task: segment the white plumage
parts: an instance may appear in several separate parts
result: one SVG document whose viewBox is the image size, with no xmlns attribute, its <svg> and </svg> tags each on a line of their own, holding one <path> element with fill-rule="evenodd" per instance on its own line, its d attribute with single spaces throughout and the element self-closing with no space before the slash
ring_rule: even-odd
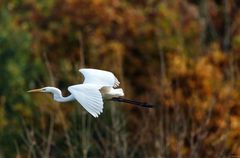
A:
<svg viewBox="0 0 240 158">
<path fill-rule="evenodd" d="M 98 85 L 105 86 L 114 87 L 118 87 L 120 83 L 118 80 L 114 75 L 114 74 L 108 71 L 93 69 L 80 69 L 79 71 L 83 74 L 84 78 L 84 80 L 83 84 L 87 84 L 85 83 Z"/>
<path fill-rule="evenodd" d="M 89 84 L 82 84 L 80 85 L 70 86 L 68 89 L 76 100 L 92 115 L 95 117 L 96 117 L 101 113 L 103 112 L 103 101 L 102 96 L 99 90 L 95 85 Z"/>
<path fill-rule="evenodd" d="M 49 92 L 53 93 L 54 99 L 56 101 L 61 102 L 65 102 L 73 100 L 77 100 L 92 116 L 97 117 L 103 112 L 103 99 L 106 98 L 110 99 L 114 97 L 117 97 L 124 96 L 124 91 L 120 88 L 114 89 L 119 86 L 120 82 L 118 80 L 114 75 L 114 74 L 108 71 L 93 69 L 80 69 L 79 71 L 83 74 L 84 78 L 84 80 L 82 84 L 74 85 L 69 87 L 68 89 L 71 94 L 71 95 L 67 97 L 63 97 L 60 90 L 54 87 L 46 87 L 39 89 L 31 90 L 27 92 Z"/>
</svg>

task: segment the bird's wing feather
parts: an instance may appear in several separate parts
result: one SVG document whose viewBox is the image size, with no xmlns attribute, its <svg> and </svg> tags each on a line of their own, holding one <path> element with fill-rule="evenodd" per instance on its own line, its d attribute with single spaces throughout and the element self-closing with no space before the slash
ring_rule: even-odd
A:
<svg viewBox="0 0 240 158">
<path fill-rule="evenodd" d="M 99 87 L 97 86 L 92 85 L 88 84 L 82 84 L 78 85 L 70 86 L 68 89 L 79 103 L 92 115 L 95 117 L 98 117 L 99 114 L 103 112 L 103 101 L 102 96 L 99 90 Z"/>
<path fill-rule="evenodd" d="M 84 80 L 83 84 L 89 83 L 90 84 L 96 84 L 104 86 L 117 87 L 118 87 L 120 83 L 116 77 L 115 78 L 114 74 L 108 71 L 93 69 L 87 69 L 86 68 L 78 70 L 83 74 L 84 78 Z"/>
</svg>

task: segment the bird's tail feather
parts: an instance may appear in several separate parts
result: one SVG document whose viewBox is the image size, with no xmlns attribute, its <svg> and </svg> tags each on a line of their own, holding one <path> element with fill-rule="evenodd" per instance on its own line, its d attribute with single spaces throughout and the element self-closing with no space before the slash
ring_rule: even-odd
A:
<svg viewBox="0 0 240 158">
<path fill-rule="evenodd" d="M 145 102 L 141 102 L 127 99 L 119 97 L 115 97 L 111 99 L 112 101 L 121 102 L 127 103 L 135 105 L 142 107 L 148 108 L 152 108 L 156 106 L 154 105 L 152 105 Z"/>
</svg>

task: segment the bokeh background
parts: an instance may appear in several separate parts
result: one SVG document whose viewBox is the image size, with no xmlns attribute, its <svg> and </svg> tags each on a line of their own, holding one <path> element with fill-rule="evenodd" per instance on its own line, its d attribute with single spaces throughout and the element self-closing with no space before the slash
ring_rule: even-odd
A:
<svg viewBox="0 0 240 158">
<path fill-rule="evenodd" d="M 219 158 L 228 158 L 240 155 L 240 1 L 236 0 L 0 0 L 0 158 L 88 158 L 174 158 L 200 158 L 204 157 Z M 73 84 L 81 83 L 83 79 L 77 69 L 85 67 L 96 68 L 112 71 L 118 77 L 125 92 L 126 98 L 149 102 L 158 106 L 153 109 L 145 109 L 126 104 L 106 102 L 103 114 L 98 119 L 94 118 L 75 102 L 60 104 L 53 101 L 51 94 L 28 94 L 26 90 L 48 86 L 56 86 L 63 90 L 63 95 L 68 95 L 67 87 Z"/>
</svg>

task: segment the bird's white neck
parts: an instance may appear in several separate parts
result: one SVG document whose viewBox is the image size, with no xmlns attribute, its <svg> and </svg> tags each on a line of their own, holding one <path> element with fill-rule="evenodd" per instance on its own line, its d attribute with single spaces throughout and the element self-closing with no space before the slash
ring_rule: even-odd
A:
<svg viewBox="0 0 240 158">
<path fill-rule="evenodd" d="M 53 91 L 52 92 L 54 100 L 58 102 L 66 102 L 74 100 L 74 97 L 72 95 L 66 96 L 68 97 L 63 97 L 61 92 L 58 88 L 57 90 Z"/>
</svg>

